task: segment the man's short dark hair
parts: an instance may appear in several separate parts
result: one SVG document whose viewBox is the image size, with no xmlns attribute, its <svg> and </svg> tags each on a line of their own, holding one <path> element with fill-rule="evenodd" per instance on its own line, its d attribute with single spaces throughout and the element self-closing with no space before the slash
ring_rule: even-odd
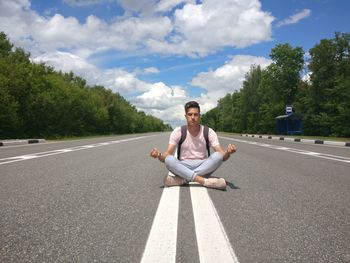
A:
<svg viewBox="0 0 350 263">
<path fill-rule="evenodd" d="M 200 107 L 198 103 L 199 102 L 194 101 L 190 101 L 186 103 L 184 107 L 185 109 L 186 114 L 188 111 L 188 109 L 193 108 L 198 108 L 198 109 L 200 113 Z"/>
</svg>

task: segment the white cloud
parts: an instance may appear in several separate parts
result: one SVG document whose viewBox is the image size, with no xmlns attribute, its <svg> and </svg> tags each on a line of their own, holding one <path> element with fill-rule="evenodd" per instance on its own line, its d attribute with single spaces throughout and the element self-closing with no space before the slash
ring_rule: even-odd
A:
<svg viewBox="0 0 350 263">
<path fill-rule="evenodd" d="M 127 97 L 141 110 L 172 123 L 183 122 L 183 105 L 190 100 L 197 100 L 200 104 L 203 113 L 216 106 L 217 99 L 229 92 L 239 88 L 243 79 L 251 64 L 268 64 L 268 59 L 245 56 L 237 56 L 220 67 L 213 71 L 199 73 L 192 81 L 192 84 L 203 88 L 208 92 L 196 98 L 191 97 L 186 87 L 176 86 L 169 86 L 162 82 L 148 83 L 139 79 L 136 74 L 157 74 L 160 70 L 154 67 L 129 72 L 121 68 L 109 69 L 101 69 L 89 62 L 92 56 L 108 51 L 127 52 L 136 55 L 140 50 L 144 54 L 173 54 L 193 56 L 205 56 L 227 47 L 243 47 L 269 40 L 271 36 L 271 24 L 274 19 L 268 12 L 262 11 L 260 2 L 256 0 L 237 1 L 233 0 L 208 0 L 204 1 L 186 0 L 119 0 L 118 3 L 125 9 L 125 14 L 115 18 L 108 22 L 93 15 L 88 16 L 83 23 L 74 17 L 66 17 L 52 9 L 42 15 L 32 10 L 29 0 L 0 0 L 0 31 L 4 31 L 15 45 L 21 47 L 30 52 L 34 61 L 41 61 L 65 72 L 71 71 L 87 80 L 89 85 L 102 85 Z M 113 0 L 65 0 L 65 3 L 76 6 L 96 4 Z"/>
<path fill-rule="evenodd" d="M 166 121 L 170 123 L 174 126 L 179 125 L 184 119 L 184 114 L 183 105 L 190 100 L 195 100 L 199 102 L 201 106 L 201 112 L 204 113 L 216 106 L 217 100 L 223 97 L 228 93 L 231 93 L 241 88 L 245 75 L 250 69 L 252 65 L 260 65 L 262 69 L 270 64 L 271 60 L 261 57 L 257 57 L 245 55 L 237 55 L 220 67 L 214 70 L 197 74 L 197 76 L 193 78 L 191 84 L 205 89 L 207 92 L 202 94 L 198 97 L 191 97 L 186 91 L 186 87 L 170 87 L 162 83 L 158 83 L 150 84 L 151 86 L 150 90 L 138 96 L 132 100 L 132 103 L 142 110 Z"/>
<path fill-rule="evenodd" d="M 194 4 L 197 2 L 194 0 L 161 0 L 155 7 L 155 11 L 158 12 L 165 12 L 170 11 L 177 6 L 184 3 L 190 3 Z"/>
<path fill-rule="evenodd" d="M 147 109 L 147 108 L 154 109 L 162 110 L 166 109 L 171 106 L 178 103 L 182 103 L 186 100 L 187 96 L 185 91 L 181 86 L 176 86 L 170 87 L 161 82 L 157 83 L 154 83 L 149 90 L 141 95 L 137 96 L 134 101 L 140 108 Z"/>
<path fill-rule="evenodd" d="M 147 113 L 157 117 L 163 120 L 168 123 L 172 123 L 173 124 L 180 121 L 184 119 L 184 113 L 183 106 L 189 99 L 186 89 L 180 86 L 168 86 L 161 82 L 157 83 L 153 83 L 148 91 L 132 99 L 131 102 L 139 109 Z"/>
<path fill-rule="evenodd" d="M 88 62 L 85 58 L 69 53 L 55 51 L 57 52 L 49 53 L 37 57 L 32 60 L 38 63 L 42 62 L 64 72 L 68 72 L 71 71 L 87 80 L 88 85 L 101 85 L 115 92 L 119 92 L 121 95 L 126 96 L 136 93 L 145 92 L 149 90 L 154 85 L 142 81 L 138 79 L 135 73 L 131 73 L 119 68 L 111 69 L 100 69 Z"/>
<path fill-rule="evenodd" d="M 174 126 L 181 125 L 184 121 L 184 112 L 183 105 L 190 100 L 196 100 L 201 104 L 201 108 L 203 113 L 216 106 L 216 100 L 211 100 L 208 96 L 204 95 L 196 98 L 190 96 L 186 87 L 178 86 L 167 86 L 164 82 L 148 83 L 137 78 L 137 73 L 131 73 L 119 68 L 102 70 L 91 64 L 85 58 L 66 52 L 62 52 L 57 51 L 36 57 L 33 61 L 37 63 L 44 63 L 64 72 L 68 72 L 72 71 L 77 75 L 86 79 L 89 85 L 101 85 L 128 98 L 128 100 L 140 110 L 157 117 Z M 144 69 L 144 71 L 157 72 L 158 69 L 152 67 Z M 136 93 L 140 93 L 140 95 L 132 95 Z"/>
<path fill-rule="evenodd" d="M 34 62 L 43 62 L 65 72 L 72 71 L 86 79 L 89 85 L 101 85 L 130 98 L 127 99 L 140 110 L 157 117 L 174 126 L 180 125 L 184 120 L 184 114 L 183 105 L 190 100 L 195 100 L 200 103 L 202 114 L 215 107 L 218 99 L 235 90 L 240 89 L 245 75 L 249 70 L 252 64 L 261 65 L 262 69 L 272 62 L 264 57 L 242 56 L 236 56 L 217 69 L 211 71 L 199 73 L 192 81 L 192 85 L 204 88 L 207 92 L 202 94 L 198 97 L 194 97 L 189 94 L 186 87 L 178 86 L 169 86 L 162 82 L 152 83 L 148 83 L 138 79 L 136 73 L 131 73 L 119 68 L 113 69 L 102 70 L 87 62 L 86 59 L 66 52 L 55 52 L 35 58 Z M 146 68 L 145 71 L 156 71 L 156 68 Z M 140 93 L 140 95 L 132 95 L 136 93 Z"/>
<path fill-rule="evenodd" d="M 117 1 L 123 8 L 126 12 L 126 15 L 132 15 L 132 13 L 138 13 L 143 17 L 151 16 L 156 14 L 157 13 L 161 13 L 168 12 L 175 8 L 175 7 L 180 5 L 184 3 L 194 3 L 197 1 L 193 0 L 117 0 Z"/>
<path fill-rule="evenodd" d="M 267 59 L 263 57 L 257 57 L 245 55 L 237 55 L 227 62 L 222 66 L 214 70 L 207 72 L 202 72 L 192 79 L 192 85 L 196 86 L 201 87 L 207 90 L 206 96 L 212 101 L 216 101 L 227 94 L 240 89 L 242 85 L 246 73 L 249 72 L 251 65 L 259 65 L 264 68 L 271 63 L 271 60 Z"/>
<path fill-rule="evenodd" d="M 91 71 L 89 72 L 96 70 L 96 68 L 92 65 L 82 58 L 76 55 L 70 53 L 64 52 L 56 51 L 52 53 L 47 53 L 43 55 L 37 57 L 32 60 L 35 62 L 40 63 L 42 62 L 64 72 L 74 71 L 77 74 L 81 73 L 85 71 Z"/>
<path fill-rule="evenodd" d="M 0 2 L 0 7 L 1 5 L 0 14 L 2 16 L 6 16 L 10 17 L 15 14 L 19 13 L 22 9 L 27 11 L 30 10 L 30 1 L 28 0 L 17 0 L 9 1 L 3 0 L 1 1 Z"/>
<path fill-rule="evenodd" d="M 122 17 L 110 23 L 100 19 L 92 15 L 89 16 L 84 23 L 79 22 L 75 17 L 65 17 L 60 14 L 56 14 L 50 17 L 41 16 L 30 9 L 30 2 L 26 0 L 19 0 L 15 1 L 5 0 L 0 0 L 0 31 L 4 31 L 15 45 L 23 47 L 35 56 L 39 53 L 51 52 L 57 49 L 63 48 L 77 54 L 82 49 L 87 56 L 102 50 L 113 49 L 122 51 L 125 50 L 135 50 L 144 48 L 144 42 L 147 38 L 162 41 L 172 30 L 171 20 L 165 16 L 149 17 L 145 18 L 135 17 Z"/>
<path fill-rule="evenodd" d="M 41 19 L 37 16 L 35 12 L 31 11 L 30 6 L 30 2 L 27 0 L 17 0 L 13 1 L 5 0 L 0 0 L 0 31 L 6 32 L 14 44 L 20 46 L 24 48 L 31 48 L 30 44 L 33 41 L 29 40 L 28 41 L 29 33 L 31 30 L 32 21 Z"/>
<path fill-rule="evenodd" d="M 148 67 L 147 69 L 146 67 L 143 71 L 143 74 L 156 74 L 160 72 L 158 68 L 154 67 Z"/>
<path fill-rule="evenodd" d="M 295 24 L 299 22 L 301 20 L 310 16 L 311 14 L 311 10 L 309 9 L 305 9 L 293 15 L 288 18 L 284 19 L 284 20 L 279 22 L 277 25 L 277 27 L 285 26 L 286 25 Z"/>
<path fill-rule="evenodd" d="M 67 49 L 71 52 L 76 53 L 83 49 L 87 55 L 108 49 L 113 49 L 121 51 L 144 50 L 149 53 L 176 54 L 192 56 L 205 56 L 226 47 L 244 47 L 271 39 L 271 23 L 274 19 L 269 13 L 261 11 L 261 3 L 257 0 L 249 0 L 242 2 L 231 0 L 207 0 L 200 4 L 196 4 L 194 0 L 165 0 L 161 1 L 149 0 L 120 0 L 119 2 L 127 11 L 141 14 L 145 11 L 148 15 L 135 15 L 131 14 L 117 17 L 111 22 L 107 22 L 91 14 L 83 23 L 73 17 L 65 17 L 58 13 L 48 17 L 41 16 L 30 8 L 30 2 L 26 0 L 0 0 L 0 30 L 8 34 L 11 40 L 32 52 L 46 52 L 61 48 Z M 96 1 L 80 1 L 66 0 L 66 2 L 77 5 L 98 3 Z M 176 8 L 173 13 L 165 13 Z"/>
<path fill-rule="evenodd" d="M 268 13 L 262 11 L 260 2 L 256 0 L 239 1 L 229 0 L 213 1 L 215 0 L 207 0 L 200 4 L 186 4 L 180 9 L 176 9 L 174 16 L 174 31 L 175 35 L 168 41 L 160 41 L 153 39 L 148 39 L 147 43 L 150 49 L 155 52 L 164 53 L 185 54 L 191 56 L 204 56 L 217 51 L 225 47 L 236 47 L 240 48 L 271 39 L 271 22 L 275 19 Z"/>
<path fill-rule="evenodd" d="M 65 3 L 72 6 L 85 6 L 99 4 L 103 2 L 105 2 L 109 0 L 106 0 L 61 0 Z M 110 2 L 112 1 L 110 0 L 109 1 Z"/>
<path fill-rule="evenodd" d="M 186 89 L 180 86 L 168 86 L 162 82 L 152 83 L 145 82 L 138 79 L 136 73 L 131 73 L 119 68 L 102 70 L 89 63 L 86 59 L 70 53 L 58 51 L 36 57 L 33 61 L 37 63 L 44 63 L 64 72 L 72 71 L 77 75 L 86 79 L 89 85 L 101 85 L 124 96 L 129 97 L 128 100 L 140 110 L 157 117 L 173 125 L 175 125 L 183 120 L 183 105 L 190 99 Z M 144 71 L 157 72 L 158 69 L 153 67 L 144 69 Z M 136 93 L 141 93 L 141 95 L 132 95 Z"/>
<path fill-rule="evenodd" d="M 144 46 L 143 41 L 149 39 L 153 39 L 161 41 L 171 32 L 172 28 L 171 22 L 168 17 L 156 17 L 144 18 L 132 17 L 124 20 L 118 21 L 111 25 L 109 34 L 116 35 L 120 36 L 123 40 L 125 44 L 124 49 L 131 49 Z M 118 48 L 118 45 L 111 45 L 114 42 L 110 41 L 107 41 L 112 47 Z"/>
</svg>

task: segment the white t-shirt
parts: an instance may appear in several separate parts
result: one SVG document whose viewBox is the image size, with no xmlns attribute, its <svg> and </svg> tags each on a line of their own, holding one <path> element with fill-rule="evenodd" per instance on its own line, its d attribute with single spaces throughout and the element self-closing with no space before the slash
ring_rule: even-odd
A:
<svg viewBox="0 0 350 263">
<path fill-rule="evenodd" d="M 190 134 L 187 129 L 187 135 L 185 140 L 182 144 L 181 147 L 180 160 L 193 159 L 207 159 L 207 153 L 206 142 L 203 133 L 204 128 L 201 124 L 200 130 L 197 136 L 195 137 Z M 177 146 L 181 138 L 181 127 L 176 127 L 173 131 L 170 136 L 169 143 Z M 219 145 L 218 137 L 214 130 L 209 128 L 208 136 L 209 142 L 209 146 L 212 147 Z"/>
</svg>

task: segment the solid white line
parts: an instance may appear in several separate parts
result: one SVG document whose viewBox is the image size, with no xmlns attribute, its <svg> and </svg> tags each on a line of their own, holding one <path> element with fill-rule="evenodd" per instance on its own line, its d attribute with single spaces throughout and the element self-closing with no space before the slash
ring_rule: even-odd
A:
<svg viewBox="0 0 350 263">
<path fill-rule="evenodd" d="M 200 262 L 217 263 L 223 262 L 224 263 L 238 263 L 238 260 L 232 248 L 229 240 L 215 208 L 209 196 L 206 188 L 194 186 L 195 187 L 190 187 L 196 234 L 198 246 Z"/>
<path fill-rule="evenodd" d="M 151 135 L 149 136 L 145 136 L 129 138 L 130 139 L 116 140 L 107 142 L 88 145 L 78 146 L 74 147 L 55 150 L 51 151 L 34 153 L 25 155 L 10 157 L 0 159 L 0 165 L 16 162 L 22 161 L 39 158 L 45 157 L 53 155 L 62 154 L 66 153 L 80 150 L 84 150 L 94 148 L 108 145 L 125 142 L 131 141 L 148 137 L 156 136 L 155 135 Z"/>
<path fill-rule="evenodd" d="M 265 147 L 273 149 L 286 151 L 299 154 L 320 158 L 337 161 L 346 163 L 350 163 L 350 158 L 341 156 L 327 154 L 309 151 L 292 148 L 284 147 L 273 145 L 248 141 L 243 140 L 239 139 L 235 139 L 230 137 L 221 137 L 220 135 L 220 138 L 231 140 L 239 142 L 246 143 L 253 145 Z"/>
<path fill-rule="evenodd" d="M 176 254 L 177 232 L 178 217 L 179 201 L 179 196 L 180 188 L 177 186 L 173 187 L 168 187 L 164 188 L 160 201 L 152 226 L 146 245 L 141 261 L 143 263 L 149 262 L 151 263 L 158 262 L 171 263 L 176 261 Z"/>
</svg>

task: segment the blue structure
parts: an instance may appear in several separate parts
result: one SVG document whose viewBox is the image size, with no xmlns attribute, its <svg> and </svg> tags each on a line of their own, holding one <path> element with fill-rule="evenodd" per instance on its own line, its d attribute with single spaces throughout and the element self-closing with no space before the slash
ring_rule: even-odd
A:
<svg viewBox="0 0 350 263">
<path fill-rule="evenodd" d="M 276 119 L 276 126 L 278 134 L 293 135 L 303 134 L 302 133 L 302 123 L 301 118 L 299 115 L 293 114 L 291 106 L 287 106 L 286 109 L 286 115 L 277 116 L 275 119 Z"/>
</svg>

